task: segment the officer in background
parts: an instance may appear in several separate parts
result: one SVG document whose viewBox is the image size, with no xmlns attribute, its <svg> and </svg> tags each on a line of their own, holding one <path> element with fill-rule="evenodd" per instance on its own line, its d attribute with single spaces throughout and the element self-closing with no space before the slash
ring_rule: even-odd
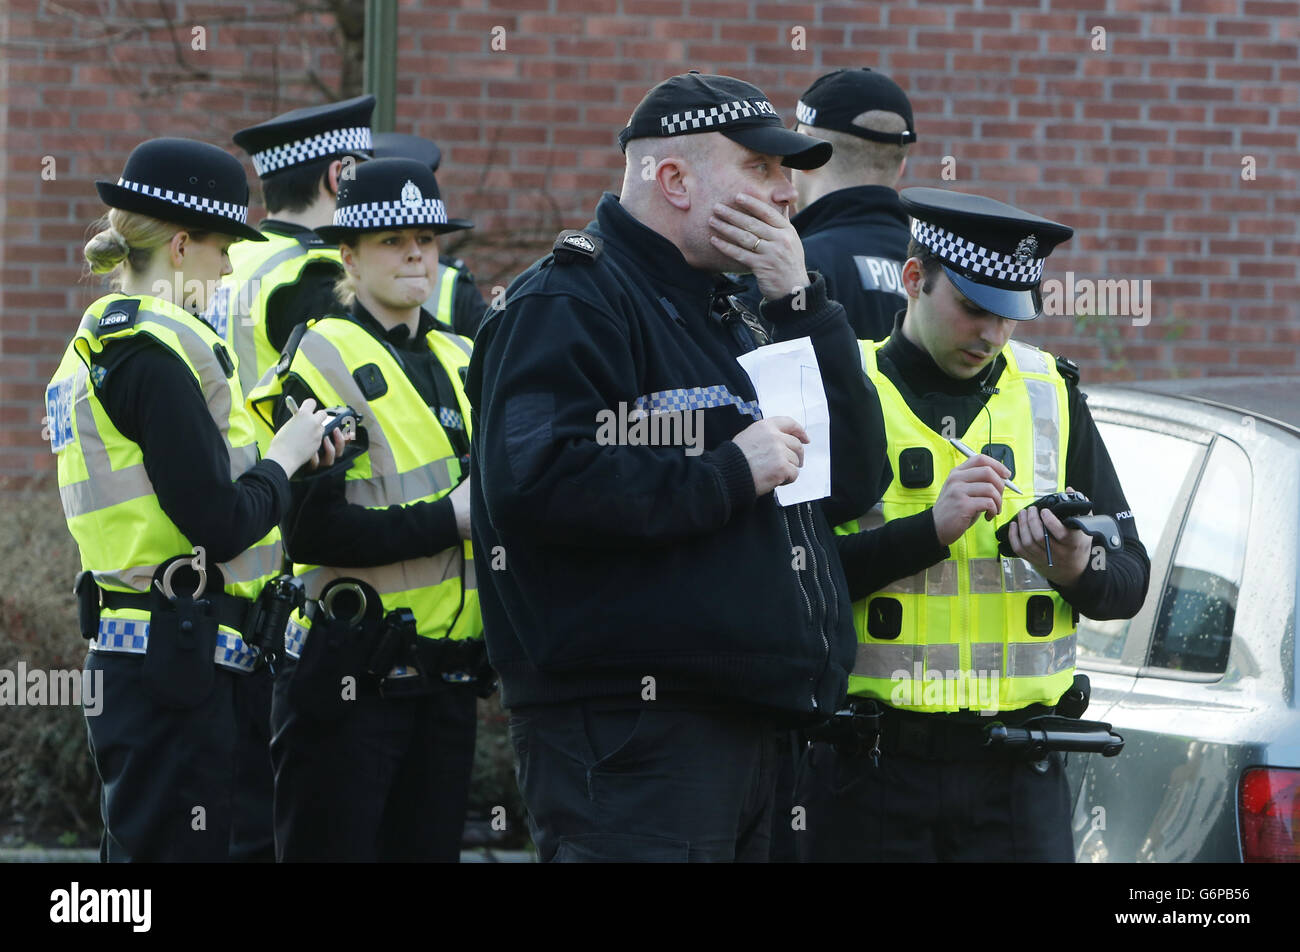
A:
<svg viewBox="0 0 1300 952">
<path fill-rule="evenodd" d="M 799 212 L 791 220 L 803 241 L 808 267 L 823 274 L 829 295 L 844 306 L 858 339 L 881 340 L 890 334 L 896 312 L 907 303 L 900 275 L 908 244 L 908 220 L 895 190 L 905 170 L 909 146 L 917 142 L 911 105 L 904 91 L 886 75 L 864 68 L 838 70 L 818 78 L 799 99 L 795 130 L 830 141 L 835 149 L 830 161 L 820 168 L 794 171 L 791 178 L 798 193 Z"/>
<path fill-rule="evenodd" d="M 646 94 L 618 139 L 627 157 L 621 195 L 605 194 L 585 230 L 561 232 L 552 252 L 511 283 L 503 311 L 493 311 L 480 330 L 466 385 L 476 412 L 472 476 L 472 521 L 489 655 L 501 678 L 531 831 L 542 861 L 765 861 L 768 857 L 778 729 L 823 716 L 841 702 L 854 648 L 850 610 L 829 527 L 860 501 L 878 499 L 883 429 L 843 311 L 804 266 L 801 245 L 786 216 L 795 194 L 782 168 L 819 166 L 830 156 L 827 144 L 784 128 L 762 90 L 735 78 L 690 73 L 668 79 Z M 752 272 L 765 298 L 761 310 L 780 340 L 811 339 L 830 411 L 831 499 L 779 506 L 772 490 L 797 478 L 807 435 L 789 416 L 760 419 L 753 385 L 736 358 L 768 340 L 758 318 L 739 307 L 729 271 Z"/>
<path fill-rule="evenodd" d="M 336 103 L 294 110 L 234 134 L 233 142 L 249 154 L 261 183 L 268 216 L 259 227 L 268 240 L 259 247 L 237 250 L 232 256 L 233 275 L 207 317 L 210 323 L 231 342 L 239 359 L 241 384 L 248 394 L 277 359 L 294 327 L 311 318 L 341 310 L 333 288 L 343 271 L 336 247 L 319 236 L 313 229 L 331 223 L 340 179 L 352 174 L 356 162 L 363 161 L 372 153 L 371 118 L 375 97 L 367 95 Z"/>
<path fill-rule="evenodd" d="M 473 275 L 463 260 L 440 250 L 438 267 L 434 290 L 423 306 L 442 324 L 462 336 L 474 339 L 487 307 Z M 433 141 L 419 136 L 399 133 L 379 133 L 374 136 L 374 158 L 403 158 L 421 162 L 436 174 L 441 160 L 441 150 Z"/>
<path fill-rule="evenodd" d="M 289 503 L 288 476 L 321 452 L 324 414 L 308 402 L 260 455 L 232 359 L 219 336 L 193 313 L 203 309 L 209 291 L 229 269 L 227 250 L 235 240 L 264 241 L 247 223 L 248 184 L 242 164 L 217 146 L 188 139 L 166 138 L 147 141 L 133 150 L 118 181 L 95 183 L 101 199 L 111 208 L 105 226 L 84 247 L 92 273 L 114 275 L 114 290 L 88 307 L 46 392 L 61 500 L 84 569 L 76 583 L 81 634 L 90 642 L 85 671 L 104 678 L 100 712 L 86 711 L 91 751 L 102 786 L 102 861 L 221 861 L 236 857 L 232 821 L 238 692 L 256 662 L 255 644 L 265 628 L 262 598 L 280 563 L 279 519 Z"/>
<path fill-rule="evenodd" d="M 469 222 L 448 217 L 433 174 L 424 162 L 375 158 L 341 186 L 333 223 L 320 233 L 338 244 L 347 275 L 339 287 L 349 310 L 312 321 L 295 331 L 278 366 L 249 397 L 256 413 L 275 408 L 275 423 L 291 418 L 292 404 L 314 398 L 329 407 L 348 406 L 360 414 L 355 451 L 323 471 L 292 481 L 292 503 L 284 521 L 285 543 L 308 598 L 306 614 L 296 614 L 285 633 L 287 660 L 274 685 L 272 757 L 275 765 L 275 852 L 280 861 L 456 861 L 459 856 L 474 749 L 477 686 L 487 686 L 475 567 L 469 539 L 469 406 L 460 382 L 472 348 L 469 341 L 440 328 L 422 306 L 436 272 L 439 235 L 466 228 Z"/>
<path fill-rule="evenodd" d="M 995 719 L 1011 726 L 1051 712 L 1074 682 L 1076 617 L 1131 618 L 1146 595 L 1150 564 L 1104 444 L 1088 411 L 1073 363 L 1010 338 L 1018 323 L 1040 315 L 1043 260 L 1073 229 L 983 197 L 930 188 L 910 188 L 900 196 L 912 218 L 909 256 L 902 271 L 909 307 L 886 342 L 861 342 L 863 362 L 884 407 L 892 481 L 878 507 L 842 529 L 841 548 L 860 642 L 849 690 L 854 709 L 872 728 L 875 756 L 839 753 L 823 742 L 811 745 L 797 782 L 796 802 L 806 807 L 807 830 L 797 834 L 802 859 L 872 861 L 1071 861 L 1070 801 L 1059 752 L 1033 764 L 985 749 L 983 728 Z M 1090 536 L 1029 505 L 1035 498 L 1071 488 L 1086 494 L 1096 512 L 1115 516 L 1123 546 L 1098 562 Z M 994 530 L 1011 519 L 1010 544 L 1018 558 L 999 558 Z M 953 436 L 975 452 L 968 460 L 949 440 Z M 1043 532 L 1051 533 L 1050 565 Z"/>
<path fill-rule="evenodd" d="M 335 195 L 347 167 L 368 157 L 372 146 L 370 122 L 375 100 L 368 95 L 337 103 L 294 110 L 234 134 L 234 142 L 249 154 L 262 185 L 264 203 L 270 216 L 261 222 L 262 243 L 245 242 L 231 249 L 232 274 L 219 288 L 204 317 L 236 352 L 241 388 L 246 395 L 275 363 L 293 328 L 310 318 L 342 309 L 333 292 L 341 271 L 337 249 L 312 230 L 331 221 Z M 256 672 L 240 683 L 236 713 L 241 724 L 232 855 L 245 861 L 274 860 L 272 817 L 273 779 L 269 753 L 272 672 L 261 662 Z M 256 419 L 258 442 L 265 449 L 272 433 Z"/>
</svg>

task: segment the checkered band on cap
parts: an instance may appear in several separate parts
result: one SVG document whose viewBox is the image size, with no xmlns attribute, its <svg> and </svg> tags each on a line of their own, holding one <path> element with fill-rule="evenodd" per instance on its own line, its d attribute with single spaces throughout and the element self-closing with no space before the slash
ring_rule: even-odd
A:
<svg viewBox="0 0 1300 952">
<path fill-rule="evenodd" d="M 381 202 L 339 206 L 334 213 L 333 227 L 363 230 L 396 227 L 408 227 L 435 224 L 446 224 L 448 220 L 444 204 L 440 199 L 422 199 L 418 203 L 408 204 L 402 201 Z"/>
<path fill-rule="evenodd" d="M 332 130 L 255 153 L 251 156 L 256 172 L 260 176 L 289 167 L 309 162 L 321 157 L 352 151 L 372 151 L 372 130 L 367 126 Z"/>
<path fill-rule="evenodd" d="M 164 189 L 120 178 L 116 185 L 148 196 L 157 198 L 192 209 L 220 216 L 242 224 L 247 224 L 247 206 L 234 203 L 222 202 L 169 189 Z"/>
<path fill-rule="evenodd" d="M 756 103 L 740 100 L 719 105 L 676 113 L 660 118 L 661 135 L 667 136 L 680 134 L 698 129 L 721 126 L 744 119 L 762 116 L 778 116 L 775 110 L 767 100 L 761 100 Z"/>
<path fill-rule="evenodd" d="M 1022 264 L 1017 256 L 988 249 L 932 224 L 912 218 L 911 236 L 946 262 L 964 270 L 1004 282 L 1028 286 L 1036 285 L 1041 279 L 1045 258 L 1026 258 Z"/>
<path fill-rule="evenodd" d="M 802 101 L 798 101 L 796 107 L 796 118 L 800 123 L 814 126 L 818 110 L 807 105 Z"/>
</svg>

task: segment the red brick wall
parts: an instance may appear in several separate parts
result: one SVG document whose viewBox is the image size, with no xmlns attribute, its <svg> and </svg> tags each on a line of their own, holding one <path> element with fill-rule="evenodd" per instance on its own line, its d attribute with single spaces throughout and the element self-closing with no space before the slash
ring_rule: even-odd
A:
<svg viewBox="0 0 1300 952">
<path fill-rule="evenodd" d="M 919 134 L 904 183 L 981 191 L 1075 226 L 1076 238 L 1050 260 L 1048 277 L 1150 279 L 1154 293 L 1150 324 L 1137 328 L 1127 319 L 1043 318 L 1020 336 L 1080 360 L 1087 380 L 1229 373 L 1300 373 L 1299 237 L 1300 3 L 1295 0 L 1181 0 L 1175 15 L 1164 0 L 984 0 L 983 10 L 958 2 L 800 4 L 751 0 L 466 0 L 456 4 L 403 0 L 399 15 L 397 128 L 435 137 L 445 149 L 440 180 L 453 215 L 473 217 L 479 226 L 460 248 L 489 294 L 545 249 L 558 229 L 585 224 L 601 190 L 618 188 L 622 161 L 613 138 L 649 85 L 688 68 L 731 73 L 759 84 L 787 118 L 800 91 L 831 67 L 867 65 L 887 72 L 910 92 Z M 291 3 L 169 3 L 176 25 L 74 50 L 55 45 L 103 34 L 97 23 L 56 16 L 36 0 L 9 0 L 0 104 L 8 113 L 5 231 L 0 246 L 0 474 L 20 475 L 53 463 L 39 442 L 40 394 L 82 308 L 100 292 L 78 278 L 85 227 L 100 211 L 91 181 L 117 174 L 129 148 L 149 136 L 182 133 L 228 146 L 233 129 L 326 95 L 304 77 L 310 67 L 325 85 L 337 87 L 341 59 L 329 17 L 292 15 Z M 159 18 L 158 3 L 112 3 L 115 18 Z M 191 26 L 208 24 L 207 51 L 190 51 Z M 58 180 L 40 180 L 40 158 L 56 156 Z M 69 0 L 64 6 L 88 15 L 102 4 Z M 231 23 L 247 10 L 266 19 L 255 24 Z M 1092 49 L 1097 26 L 1106 30 L 1106 51 Z M 504 28 L 505 51 L 492 49 L 495 27 Z M 795 27 L 802 27 L 807 49 L 791 48 Z M 1243 158 L 1250 156 L 1257 177 L 1243 181 Z M 941 178 L 948 156 L 955 160 L 955 181 Z"/>
</svg>

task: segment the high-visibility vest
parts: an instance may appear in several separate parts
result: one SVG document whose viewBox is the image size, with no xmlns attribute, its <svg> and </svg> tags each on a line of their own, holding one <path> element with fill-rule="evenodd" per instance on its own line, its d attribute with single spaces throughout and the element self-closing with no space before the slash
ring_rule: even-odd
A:
<svg viewBox="0 0 1300 952">
<path fill-rule="evenodd" d="M 177 556 L 193 556 L 195 547 L 163 511 L 145 469 L 141 446 L 122 435 L 110 420 L 96 391 L 104 372 L 92 363 L 107 343 L 145 334 L 175 354 L 195 377 L 230 458 L 230 479 L 235 480 L 260 460 L 251 416 L 246 408 L 233 361 L 219 336 L 204 322 L 166 300 L 150 296 L 111 294 L 96 301 L 86 312 L 46 391 L 52 449 L 57 455 L 58 485 L 68 527 L 79 548 L 83 570 L 90 571 L 101 589 L 145 594 L 159 565 Z M 228 562 L 219 563 L 226 593 L 252 600 L 278 570 L 282 556 L 279 528 L 273 526 L 257 543 Z M 101 620 L 148 620 L 148 610 L 132 608 L 102 609 Z"/>
<path fill-rule="evenodd" d="M 332 247 L 312 247 L 301 242 L 294 236 L 266 232 L 266 242 L 236 242 L 229 251 L 233 271 L 218 289 L 205 317 L 234 351 L 238 359 L 240 384 L 246 395 L 279 359 L 279 353 L 267 337 L 267 307 L 271 295 L 283 287 L 296 283 L 307 265 L 321 261 L 329 261 L 342 273 L 343 269 L 338 250 Z M 271 435 L 259 427 L 258 438 L 264 449 Z"/>
<path fill-rule="evenodd" d="M 439 260 L 434 290 L 422 307 L 448 326 L 454 326 L 453 317 L 454 289 L 460 273 L 460 269 Z"/>
<path fill-rule="evenodd" d="M 903 709 L 926 712 L 1014 710 L 1036 703 L 1054 705 L 1073 682 L 1076 648 L 1073 609 L 1027 561 L 998 556 L 995 530 L 1040 495 L 1064 490 L 1069 421 L 1067 387 L 1050 354 L 1013 340 L 1001 351 L 1007 364 L 986 407 L 959 438 L 977 452 L 991 442 L 1010 446 L 1015 466 L 1013 479 L 1024 493 L 1004 492 L 1002 513 L 994 523 L 981 517 L 950 548 L 951 557 L 914 575 L 903 578 L 853 604 L 859 644 L 848 693 Z M 878 368 L 875 352 L 887 342 L 861 341 L 864 368 L 876 388 L 882 407 L 893 479 L 881 500 L 869 513 L 835 530 L 844 533 L 868 529 L 932 508 L 949 473 L 966 458 L 945 438 L 916 417 L 894 384 Z M 923 472 L 924 465 L 904 467 L 899 457 L 908 452 L 908 463 L 930 457 L 934 474 L 926 485 L 904 486 L 902 474 Z"/>
<path fill-rule="evenodd" d="M 387 347 L 361 326 L 348 318 L 332 316 L 310 322 L 294 348 L 285 349 L 289 360 L 270 370 L 248 399 L 251 407 L 270 426 L 271 410 L 287 379 L 295 376 L 325 406 L 349 405 L 361 414 L 370 448 L 356 458 L 346 473 L 344 489 L 347 502 L 374 509 L 438 500 L 461 482 L 463 464 L 443 429 L 444 424 L 469 431 L 470 407 L 461 382 L 460 368 L 468 366 L 471 343 L 456 335 L 432 329 L 424 339 L 452 382 L 458 406 L 429 408 Z M 381 566 L 347 568 L 294 564 L 294 573 L 303 579 L 309 599 L 317 599 L 327 584 L 336 578 L 355 578 L 366 582 L 380 594 L 385 611 L 408 607 L 415 616 L 419 636 L 460 639 L 481 637 L 482 627 L 472 548 L 468 539 L 437 554 Z M 300 613 L 291 623 L 286 643 L 300 638 L 308 623 Z M 366 379 L 368 398 L 357 378 Z"/>
</svg>

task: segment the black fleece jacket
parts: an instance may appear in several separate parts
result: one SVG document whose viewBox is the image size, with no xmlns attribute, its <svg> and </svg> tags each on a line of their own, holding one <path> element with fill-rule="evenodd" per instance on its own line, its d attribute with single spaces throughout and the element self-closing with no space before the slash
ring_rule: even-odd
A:
<svg viewBox="0 0 1300 952">
<path fill-rule="evenodd" d="M 502 312 L 491 314 L 479 331 L 466 389 L 475 408 L 472 523 L 488 649 L 509 706 L 592 698 L 639 699 L 652 676 L 657 696 L 755 706 L 798 717 L 833 710 L 843 695 L 856 648 L 849 603 L 823 504 L 836 522 L 870 508 L 886 484 L 882 418 L 841 306 L 827 299 L 820 277 L 802 294 L 762 305 L 778 339 L 812 338 L 831 411 L 832 498 L 782 509 L 771 492 L 756 499 L 749 464 L 732 438 L 755 421 L 755 391 L 736 357 L 757 343 L 727 299 L 738 286 L 722 276 L 689 267 L 673 244 L 635 219 L 608 193 L 584 232 L 604 247 L 571 263 L 545 257 L 513 282 Z M 692 456 L 681 446 L 602 445 L 597 436 L 604 411 L 628 409 L 649 396 L 704 405 L 702 451 Z"/>
</svg>

